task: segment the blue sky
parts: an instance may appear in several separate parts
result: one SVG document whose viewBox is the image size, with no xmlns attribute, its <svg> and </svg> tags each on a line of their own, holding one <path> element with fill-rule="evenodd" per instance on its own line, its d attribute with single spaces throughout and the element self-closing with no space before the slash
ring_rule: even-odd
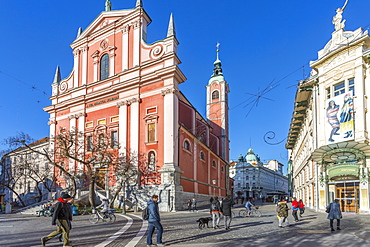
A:
<svg viewBox="0 0 370 247">
<path fill-rule="evenodd" d="M 235 159 L 252 147 L 264 162 L 275 158 L 284 164 L 288 163 L 284 140 L 280 145 L 268 145 L 263 138 L 268 131 L 276 132 L 274 143 L 286 138 L 289 128 L 297 82 L 305 78 L 309 73 L 309 61 L 316 60 L 318 51 L 329 41 L 334 28 L 331 21 L 336 9 L 343 6 L 345 0 L 307 1 L 287 0 L 283 1 L 263 0 L 255 1 L 241 0 L 186 0 L 144 0 L 144 8 L 152 19 L 152 23 L 148 26 L 148 42 L 152 43 L 165 37 L 170 13 L 174 15 L 177 37 L 180 43 L 178 54 L 182 63 L 180 67 L 188 80 L 179 87 L 205 117 L 205 87 L 212 73 L 216 43 L 221 42 L 220 55 L 224 75 L 230 86 L 230 121 L 231 159 Z M 0 25 L 2 36 L 0 40 L 0 85 L 2 89 L 0 100 L 1 128 L 0 141 L 22 130 L 37 139 L 48 136 L 48 115 L 41 109 L 50 104 L 51 85 L 57 64 L 61 67 L 62 78 L 68 77 L 73 65 L 72 51 L 69 46 L 75 38 L 79 27 L 86 28 L 104 9 L 105 0 L 23 1 L 2 0 L 3 8 L 0 15 Z M 367 28 L 370 23 L 370 1 L 364 0 L 350 1 L 342 16 L 347 20 L 345 30 L 353 30 L 359 27 Z M 112 0 L 112 10 L 134 8 L 136 0 Z M 261 97 L 257 105 L 249 104 L 257 94 L 270 86 L 270 91 Z"/>
</svg>

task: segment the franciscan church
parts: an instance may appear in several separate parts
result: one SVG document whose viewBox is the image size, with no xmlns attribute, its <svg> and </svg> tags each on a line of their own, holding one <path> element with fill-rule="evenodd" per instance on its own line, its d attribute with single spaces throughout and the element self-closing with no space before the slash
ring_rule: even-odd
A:
<svg viewBox="0 0 370 247">
<path fill-rule="evenodd" d="M 120 144 L 116 147 L 120 153 L 132 153 L 143 154 L 147 159 L 139 163 L 140 176 L 137 183 L 130 188 L 129 197 L 134 198 L 143 208 L 151 195 L 160 194 L 160 211 L 171 211 L 182 209 L 186 200 L 193 197 L 197 198 L 199 206 L 208 203 L 211 196 L 225 197 L 229 192 L 228 168 L 229 152 L 229 137 L 228 102 L 229 86 L 223 76 L 218 44 L 211 79 L 203 78 L 206 89 L 206 116 L 202 116 L 199 112 L 181 91 L 179 85 L 186 82 L 186 78 L 179 66 L 181 62 L 177 54 L 179 44 L 176 34 L 174 16 L 168 12 L 169 19 L 167 33 L 162 39 L 152 43 L 147 43 L 147 30 L 152 21 L 145 9 L 142 0 L 137 0 L 132 9 L 114 10 L 114 2 L 106 1 L 105 11 L 101 12 L 85 29 L 78 29 L 77 36 L 71 45 L 74 61 L 73 68 L 64 79 L 61 75 L 62 68 L 57 68 L 54 81 L 52 85 L 51 105 L 43 109 L 50 114 L 50 140 L 62 130 L 76 129 L 84 133 L 86 139 L 100 133 L 111 136 L 112 140 Z M 82 165 L 74 161 L 70 161 L 65 163 L 68 171 L 79 173 L 85 172 Z M 55 168 L 55 176 L 61 189 L 69 183 Z M 108 169 L 102 172 L 102 177 L 114 177 L 113 173 Z M 113 178 L 105 189 L 114 190 L 116 184 Z M 52 140 L 49 147 L 54 148 Z"/>
</svg>

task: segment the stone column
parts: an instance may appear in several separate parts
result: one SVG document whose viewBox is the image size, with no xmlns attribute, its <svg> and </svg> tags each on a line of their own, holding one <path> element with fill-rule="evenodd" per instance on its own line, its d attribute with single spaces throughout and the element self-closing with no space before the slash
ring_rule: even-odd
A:
<svg viewBox="0 0 370 247">
<path fill-rule="evenodd" d="M 79 75 L 79 59 L 80 51 L 81 50 L 77 49 L 73 51 L 74 59 L 74 74 L 73 83 L 73 87 L 76 88 L 78 87 Z"/>
<path fill-rule="evenodd" d="M 115 53 L 116 47 L 114 46 L 110 46 L 109 49 L 109 76 L 111 76 L 115 75 L 115 55 L 116 57 Z"/>
<path fill-rule="evenodd" d="M 128 37 L 129 25 L 125 25 L 122 29 L 122 71 L 127 70 L 128 68 Z"/>
<path fill-rule="evenodd" d="M 173 204 L 171 206 L 173 211 L 181 208 L 182 202 L 181 193 L 183 189 L 180 182 L 182 172 L 178 166 L 178 152 L 179 154 L 178 145 L 178 105 L 177 90 L 173 87 L 162 90 L 162 96 L 164 96 L 164 111 L 163 122 L 165 131 L 163 140 L 164 146 L 164 164 L 159 172 L 161 173 L 161 180 L 162 184 L 158 187 L 161 191 L 166 190 L 171 190 L 171 197 L 170 195 L 171 202 L 167 202 L 168 198 L 161 198 L 167 203 L 162 203 L 166 205 L 169 203 Z M 165 207 L 163 210 L 167 209 Z"/>
<path fill-rule="evenodd" d="M 88 63 L 87 65 L 88 53 L 88 47 L 87 45 L 81 48 L 82 56 L 82 64 L 81 68 L 82 70 L 81 81 L 81 85 L 83 85 L 87 84 L 87 71 Z"/>
<path fill-rule="evenodd" d="M 132 25 L 133 25 L 134 30 L 133 55 L 133 67 L 141 65 L 140 64 L 140 54 L 141 36 L 141 23 L 140 19 L 133 21 Z"/>
<path fill-rule="evenodd" d="M 118 135 L 120 146 L 120 153 L 126 153 L 127 143 L 127 106 L 128 102 L 126 101 L 120 101 L 118 102 L 117 103 L 117 107 L 119 107 L 119 131 Z"/>
<path fill-rule="evenodd" d="M 97 51 L 92 54 L 93 62 L 93 82 L 99 81 L 98 80 L 98 76 L 99 70 L 98 72 L 99 66 L 99 51 Z"/>
</svg>

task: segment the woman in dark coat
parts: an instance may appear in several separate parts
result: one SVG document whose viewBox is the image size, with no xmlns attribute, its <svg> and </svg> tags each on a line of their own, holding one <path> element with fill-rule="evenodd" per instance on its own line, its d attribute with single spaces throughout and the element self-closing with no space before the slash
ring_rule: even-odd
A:
<svg viewBox="0 0 370 247">
<path fill-rule="evenodd" d="M 230 230 L 230 226 L 232 218 L 231 216 L 231 212 L 232 202 L 229 195 L 222 201 L 221 207 L 221 211 L 224 217 L 224 225 L 226 230 Z"/>
<path fill-rule="evenodd" d="M 326 209 L 328 213 L 327 219 L 331 220 L 330 221 L 330 223 L 331 231 L 335 231 L 333 227 L 333 224 L 335 218 L 337 221 L 337 230 L 341 230 L 340 227 L 340 219 L 342 218 L 342 214 L 340 208 L 339 200 L 337 199 L 335 199 L 334 202 L 329 204 L 326 208 Z M 329 209 L 329 213 L 328 211 Z"/>
</svg>

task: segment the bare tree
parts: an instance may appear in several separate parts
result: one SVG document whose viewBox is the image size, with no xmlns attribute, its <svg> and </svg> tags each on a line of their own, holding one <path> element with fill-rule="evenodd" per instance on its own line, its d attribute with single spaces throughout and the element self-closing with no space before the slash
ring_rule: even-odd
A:
<svg viewBox="0 0 370 247">
<path fill-rule="evenodd" d="M 126 189 L 127 184 L 135 184 L 138 182 L 139 168 L 138 170 L 139 165 L 142 161 L 143 156 L 135 153 L 131 153 L 128 155 L 124 154 L 120 154 L 115 162 L 113 167 L 114 171 L 114 174 L 116 178 L 116 184 L 115 192 L 111 201 L 109 205 L 110 208 L 121 191 L 123 191 L 124 195 L 123 202 L 123 213 L 125 213 Z"/>
<path fill-rule="evenodd" d="M 23 201 L 22 198 L 17 191 L 16 187 L 17 185 L 21 185 L 21 180 L 23 176 L 23 170 L 19 169 L 19 167 L 14 167 L 10 165 L 9 157 L 5 153 L 2 157 L 1 161 L 2 169 L 2 173 L 0 177 L 0 186 L 4 186 L 5 187 L 14 193 L 17 197 L 22 206 L 26 206 L 25 205 Z"/>
</svg>

